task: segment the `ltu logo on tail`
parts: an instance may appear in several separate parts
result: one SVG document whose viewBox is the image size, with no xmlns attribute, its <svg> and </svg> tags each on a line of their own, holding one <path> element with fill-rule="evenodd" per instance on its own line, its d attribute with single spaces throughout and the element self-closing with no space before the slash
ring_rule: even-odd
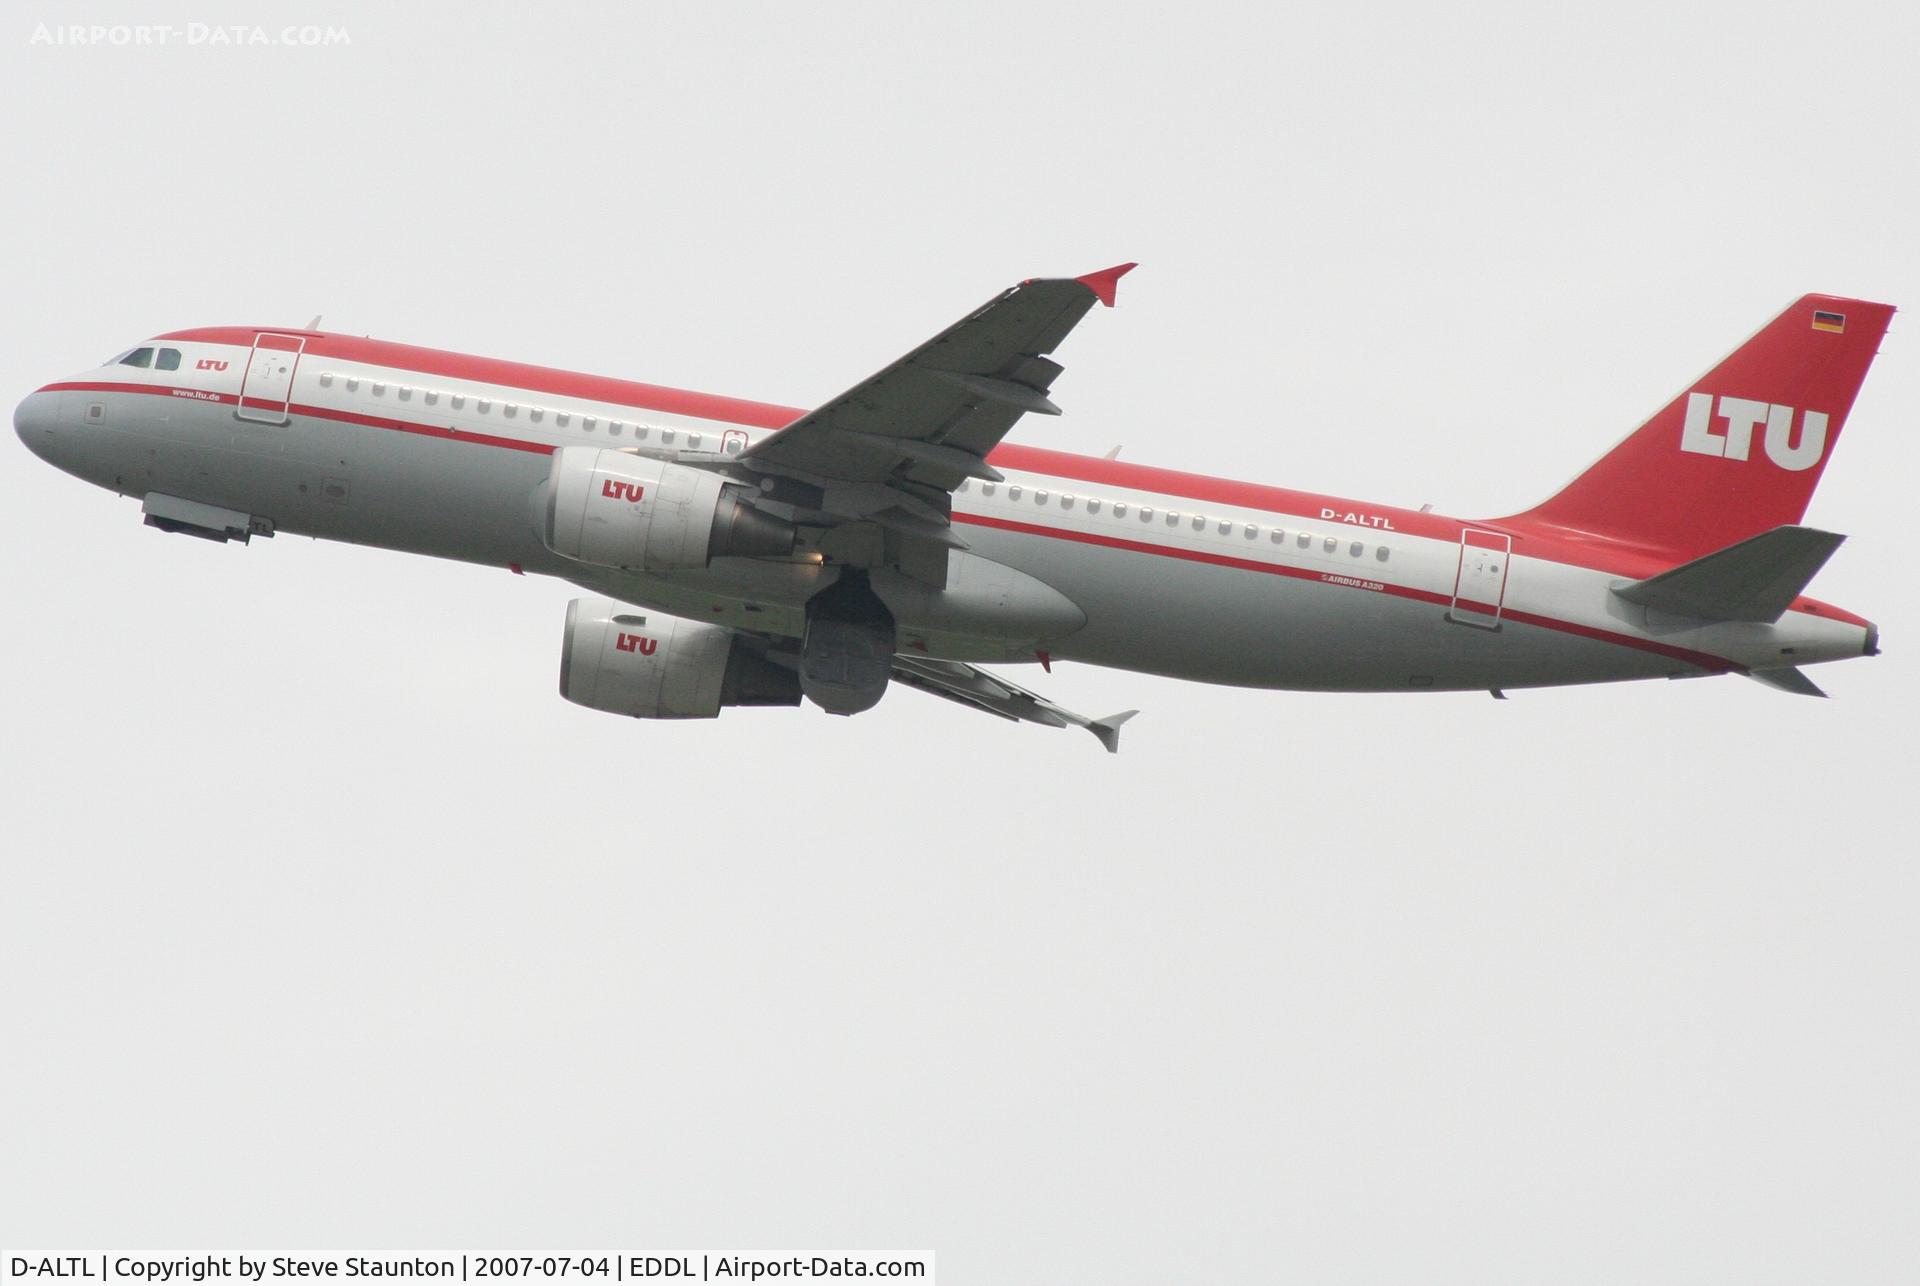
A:
<svg viewBox="0 0 1920 1286">
<path fill-rule="evenodd" d="M 1763 444 L 1767 457 L 1784 469 L 1800 472 L 1817 464 L 1823 456 L 1828 436 L 1828 415 L 1813 411 L 1802 412 L 1796 441 L 1793 407 L 1739 398 L 1719 397 L 1716 418 L 1724 422 L 1724 427 L 1716 427 L 1715 398 L 1711 393 L 1697 392 L 1689 394 L 1681 444 L 1684 451 L 1742 461 L 1749 459 L 1752 437 L 1757 426 L 1765 425 Z"/>
</svg>

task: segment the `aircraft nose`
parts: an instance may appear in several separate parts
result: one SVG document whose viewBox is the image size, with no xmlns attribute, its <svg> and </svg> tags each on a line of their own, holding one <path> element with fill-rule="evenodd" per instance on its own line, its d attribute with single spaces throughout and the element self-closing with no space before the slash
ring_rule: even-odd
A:
<svg viewBox="0 0 1920 1286">
<path fill-rule="evenodd" d="M 14 414 L 14 426 L 17 434 L 27 447 L 42 458 L 48 458 L 56 427 L 59 398 L 59 394 L 42 390 L 30 394 L 17 405 Z"/>
</svg>

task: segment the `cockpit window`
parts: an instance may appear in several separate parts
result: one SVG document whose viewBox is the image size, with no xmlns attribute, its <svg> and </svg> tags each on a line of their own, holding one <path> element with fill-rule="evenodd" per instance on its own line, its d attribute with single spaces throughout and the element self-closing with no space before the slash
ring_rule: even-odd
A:
<svg viewBox="0 0 1920 1286">
<path fill-rule="evenodd" d="M 149 368 L 152 364 L 154 349 L 150 347 L 142 347 L 133 350 L 120 359 L 118 364 L 141 368 Z"/>
<path fill-rule="evenodd" d="M 179 350 L 172 348 L 160 348 L 154 365 L 154 369 L 170 371 L 179 369 L 181 354 Z"/>
</svg>

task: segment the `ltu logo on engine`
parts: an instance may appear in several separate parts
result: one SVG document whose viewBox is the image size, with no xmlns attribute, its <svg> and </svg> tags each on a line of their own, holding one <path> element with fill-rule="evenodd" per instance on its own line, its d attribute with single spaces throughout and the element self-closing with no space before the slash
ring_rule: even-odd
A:
<svg viewBox="0 0 1920 1286">
<path fill-rule="evenodd" d="M 636 503 L 643 499 L 645 492 L 643 484 L 611 479 L 603 480 L 602 496 L 618 500 L 624 499 Z"/>
<path fill-rule="evenodd" d="M 1763 443 L 1767 457 L 1785 470 L 1802 471 L 1818 463 L 1824 453 L 1828 432 L 1828 415 L 1811 410 L 1801 413 L 1797 443 L 1794 439 L 1794 407 L 1725 396 L 1718 398 L 1717 417 L 1725 422 L 1723 429 L 1715 429 L 1715 399 L 1713 394 L 1698 392 L 1689 394 L 1681 444 L 1683 451 L 1744 461 L 1748 459 L 1755 427 L 1765 424 Z"/>
<path fill-rule="evenodd" d="M 652 656 L 657 648 L 657 639 L 623 632 L 618 634 L 616 641 L 616 648 L 623 652 L 637 652 L 645 656 Z"/>
</svg>

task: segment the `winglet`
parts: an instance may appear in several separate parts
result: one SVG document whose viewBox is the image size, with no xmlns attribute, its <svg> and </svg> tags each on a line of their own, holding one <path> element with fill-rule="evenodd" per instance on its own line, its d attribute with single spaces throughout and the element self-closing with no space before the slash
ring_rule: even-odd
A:
<svg viewBox="0 0 1920 1286">
<path fill-rule="evenodd" d="M 1091 289 L 1102 304 L 1109 307 L 1114 307 L 1118 280 L 1138 265 L 1134 262 L 1128 262 L 1074 279 Z"/>
<path fill-rule="evenodd" d="M 1138 714 L 1139 710 L 1130 710 L 1101 719 L 1089 721 L 1084 726 L 1099 740 L 1109 753 L 1118 753 L 1121 726 Z"/>
</svg>

